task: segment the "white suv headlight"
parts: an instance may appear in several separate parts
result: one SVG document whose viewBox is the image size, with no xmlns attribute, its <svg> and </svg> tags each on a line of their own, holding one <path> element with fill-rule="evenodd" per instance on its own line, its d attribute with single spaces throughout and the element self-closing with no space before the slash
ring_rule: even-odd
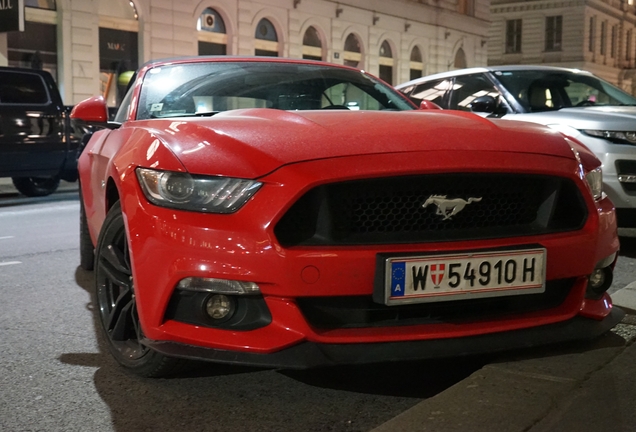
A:
<svg viewBox="0 0 636 432">
<path fill-rule="evenodd" d="M 202 212 L 217 213 L 233 213 L 243 206 L 256 192 L 263 184 L 257 181 L 225 177 L 199 176 L 181 172 L 163 171 L 141 168 L 137 168 L 136 172 L 138 180 L 147 199 L 154 204 L 165 207 Z"/>
<path fill-rule="evenodd" d="M 621 142 L 631 144 L 636 144 L 636 131 L 618 131 L 596 130 L 582 130 L 586 134 L 594 137 L 603 138 L 615 142 Z"/>
<path fill-rule="evenodd" d="M 587 173 L 585 177 L 590 187 L 590 189 L 595 200 L 601 199 L 603 192 L 603 181 L 602 170 L 600 167 Z"/>
</svg>

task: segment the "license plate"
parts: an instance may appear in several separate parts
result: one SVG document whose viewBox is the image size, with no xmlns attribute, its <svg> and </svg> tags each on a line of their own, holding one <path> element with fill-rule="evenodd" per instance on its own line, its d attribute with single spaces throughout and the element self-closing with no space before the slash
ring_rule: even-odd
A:
<svg viewBox="0 0 636 432">
<path fill-rule="evenodd" d="M 405 257 L 386 258 L 385 301 L 387 305 L 410 303 L 459 300 L 482 297 L 504 296 L 545 292 L 545 274 L 546 252 L 544 248 L 457 254 Z"/>
</svg>

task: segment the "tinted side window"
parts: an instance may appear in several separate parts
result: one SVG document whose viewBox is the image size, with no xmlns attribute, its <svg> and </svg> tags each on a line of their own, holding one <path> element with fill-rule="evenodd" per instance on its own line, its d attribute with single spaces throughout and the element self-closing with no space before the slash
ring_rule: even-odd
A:
<svg viewBox="0 0 636 432">
<path fill-rule="evenodd" d="M 31 73 L 15 72 L 0 72 L 0 104 L 47 104 L 49 101 L 49 95 L 44 81 L 39 75 Z"/>
<path fill-rule="evenodd" d="M 491 96 L 497 100 L 501 100 L 499 92 L 485 75 L 481 74 L 473 74 L 475 75 L 460 76 L 456 77 L 450 101 L 450 109 L 465 111 L 470 111 L 470 105 L 474 99 L 483 96 Z"/>
<path fill-rule="evenodd" d="M 128 90 L 124 98 L 123 99 L 114 119 L 115 122 L 123 123 L 128 119 L 128 115 L 130 110 L 131 101 L 134 90 L 131 86 Z"/>
<path fill-rule="evenodd" d="M 406 94 L 417 106 L 424 100 L 427 100 L 433 102 L 443 108 L 448 108 L 445 97 L 452 84 L 452 79 L 441 79 L 415 85 L 404 89 L 401 91 Z"/>
</svg>

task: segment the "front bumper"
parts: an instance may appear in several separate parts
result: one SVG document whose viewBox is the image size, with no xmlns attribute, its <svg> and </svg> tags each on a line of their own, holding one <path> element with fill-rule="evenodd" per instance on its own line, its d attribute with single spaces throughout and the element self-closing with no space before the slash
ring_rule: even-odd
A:
<svg viewBox="0 0 636 432">
<path fill-rule="evenodd" d="M 381 155 L 357 160 L 356 170 L 351 170 L 352 163 L 345 159 L 313 162 L 284 168 L 265 178 L 266 186 L 243 208 L 233 215 L 211 215 L 160 208 L 148 203 L 134 180 L 125 184 L 122 205 L 128 226 L 138 312 L 148 346 L 170 355 L 239 363 L 299 367 L 321 364 L 369 362 L 397 359 L 426 358 L 528 346 L 523 340 L 527 336 L 532 345 L 551 342 L 551 328 L 567 327 L 554 342 L 598 335 L 618 322 L 606 319 L 612 309 L 609 300 L 599 308 L 585 307 L 586 280 L 596 264 L 618 251 L 614 209 L 609 199 L 587 203 L 589 218 L 584 227 L 577 231 L 513 238 L 444 242 L 392 244 L 388 245 L 280 247 L 272 226 L 297 198 L 314 185 L 358 175 L 375 176 L 421 172 L 421 161 L 414 158 L 407 160 L 402 156 Z M 576 281 L 564 302 L 550 309 L 484 318 L 463 323 L 442 322 L 433 324 L 328 329 L 312 326 L 297 305 L 297 298 L 306 297 L 371 296 L 373 292 L 377 253 L 397 254 L 469 251 L 529 246 L 539 245 L 548 251 L 547 280 L 571 279 Z M 166 311 L 178 282 L 185 277 L 217 278 L 256 282 L 259 286 L 271 316 L 271 323 L 259 328 L 246 330 L 206 327 L 166 318 Z M 545 174 L 546 157 L 538 155 L 505 158 L 497 154 L 506 170 Z M 460 154 L 453 158 L 431 155 L 445 171 L 480 170 L 485 162 Z M 575 171 L 572 161 L 555 157 L 549 163 L 563 175 L 572 176 Z M 582 319 L 589 324 L 571 327 L 565 324 Z M 480 351 L 479 346 L 487 340 L 491 342 Z M 485 151 L 484 159 L 493 160 Z M 317 350 L 316 360 L 309 360 Z M 460 348 L 465 343 L 472 349 Z"/>
<path fill-rule="evenodd" d="M 618 235 L 628 237 L 636 237 L 636 184 L 621 182 L 618 177 L 628 175 L 636 175 L 636 146 L 625 144 L 616 144 L 603 139 L 592 137 L 581 133 L 577 138 L 593 151 L 602 163 L 603 173 L 604 191 L 613 203 L 617 210 Z"/>
<path fill-rule="evenodd" d="M 270 354 L 262 354 L 215 349 L 163 341 L 142 340 L 145 345 L 167 356 L 224 363 L 266 367 L 301 369 L 325 366 L 380 363 L 385 362 L 436 359 L 492 353 L 579 340 L 590 340 L 603 334 L 612 328 L 622 320 L 624 313 L 621 309 L 614 307 L 609 315 L 600 321 L 577 316 L 567 321 L 542 326 L 511 331 L 456 338 L 418 341 L 352 344 L 333 344 L 310 342 L 304 342 Z"/>
<path fill-rule="evenodd" d="M 619 175 L 636 174 L 636 172 L 632 173 L 630 169 L 623 168 L 621 173 L 618 166 L 622 161 L 626 161 L 636 163 L 636 146 L 627 144 L 616 144 L 603 139 L 593 137 L 582 134 L 576 137 L 589 148 L 599 159 L 602 163 L 603 172 L 604 190 L 616 207 L 623 209 L 636 209 L 636 188 L 631 187 L 630 183 L 622 183 L 619 179 Z"/>
</svg>

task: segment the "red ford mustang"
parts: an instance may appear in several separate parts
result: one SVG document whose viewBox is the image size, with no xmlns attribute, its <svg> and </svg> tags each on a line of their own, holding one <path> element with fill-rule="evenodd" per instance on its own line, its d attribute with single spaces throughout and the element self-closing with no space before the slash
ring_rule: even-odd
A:
<svg viewBox="0 0 636 432">
<path fill-rule="evenodd" d="M 120 364 L 143 376 L 161 376 L 184 358 L 253 365 L 296 368 L 455 356 L 595 337 L 611 328 L 623 317 L 607 295 L 619 246 L 613 204 L 603 195 L 600 162 L 579 143 L 541 126 L 484 119 L 471 114 L 419 109 L 387 85 L 359 70 L 319 62 L 265 58 L 200 57 L 151 62 L 138 71 L 113 123 L 107 121 L 106 105 L 100 97 L 77 104 L 72 115 L 76 122 L 101 127 L 89 140 L 79 159 L 81 190 L 81 266 L 94 271 L 99 315 L 111 352 Z"/>
</svg>

